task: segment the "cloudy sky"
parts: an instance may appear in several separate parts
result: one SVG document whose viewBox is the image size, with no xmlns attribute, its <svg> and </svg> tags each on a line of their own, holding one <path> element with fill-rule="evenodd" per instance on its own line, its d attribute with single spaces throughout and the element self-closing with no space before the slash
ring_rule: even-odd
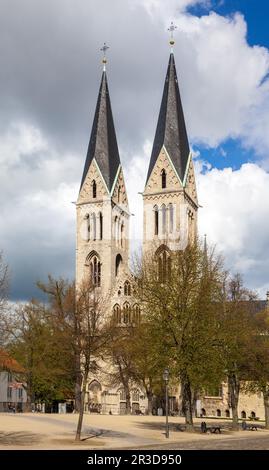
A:
<svg viewBox="0 0 269 470">
<path fill-rule="evenodd" d="M 158 114 L 169 53 L 167 28 L 172 19 L 177 25 L 175 56 L 189 137 L 195 155 L 199 201 L 202 206 L 199 217 L 200 235 L 207 233 L 209 239 L 226 257 L 227 267 L 243 273 L 247 285 L 264 296 L 269 284 L 269 37 L 266 20 L 269 14 L 268 0 L 65 0 L 0 0 L 0 197 L 0 245 L 11 270 L 11 298 L 22 300 L 38 294 L 34 282 L 47 276 L 47 272 L 73 279 L 75 258 L 75 208 L 72 202 L 76 200 L 84 164 L 101 75 L 101 46 L 105 40 L 110 47 L 108 70 L 109 84 L 115 123 L 133 218 L 132 234 L 136 247 L 142 234 L 142 206 L 139 191 L 143 190 Z"/>
</svg>

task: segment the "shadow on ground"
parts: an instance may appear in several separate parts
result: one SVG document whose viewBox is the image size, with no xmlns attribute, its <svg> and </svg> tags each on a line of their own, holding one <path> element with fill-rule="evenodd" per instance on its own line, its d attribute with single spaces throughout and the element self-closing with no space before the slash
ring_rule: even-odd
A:
<svg viewBox="0 0 269 470">
<path fill-rule="evenodd" d="M 172 432 L 180 432 L 197 433 L 201 433 L 201 424 L 197 423 L 194 424 L 194 426 L 193 430 L 187 430 L 186 425 L 183 423 L 169 422 L 169 430 Z M 140 427 L 144 429 L 148 429 L 161 431 L 165 432 L 166 428 L 166 425 L 164 421 L 153 421 L 151 422 L 140 422 L 142 423 L 137 422 L 137 427 Z M 232 427 L 231 424 L 225 423 L 220 423 L 219 421 L 213 422 L 215 421 L 209 421 L 211 422 L 207 422 L 207 425 L 210 429 L 210 426 L 220 426 L 222 431 L 223 432 L 232 431 Z"/>
<path fill-rule="evenodd" d="M 40 443 L 42 440 L 44 436 L 31 433 L 27 432 L 0 432 L 0 445 L 5 445 L 9 446 L 12 445 L 16 445 L 27 446 Z"/>
</svg>

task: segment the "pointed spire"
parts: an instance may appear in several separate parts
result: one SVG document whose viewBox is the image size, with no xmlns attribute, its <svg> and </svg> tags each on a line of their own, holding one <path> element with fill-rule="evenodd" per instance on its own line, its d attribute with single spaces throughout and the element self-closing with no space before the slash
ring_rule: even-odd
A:
<svg viewBox="0 0 269 470">
<path fill-rule="evenodd" d="M 97 103 L 95 113 L 88 149 L 80 190 L 82 187 L 92 161 L 95 158 L 109 191 L 111 191 L 118 169 L 120 165 L 120 160 L 112 112 L 105 66 L 106 62 L 105 53 L 108 48 L 105 44 L 102 50 L 104 54 L 103 61 L 104 70 L 103 70 Z"/>
<path fill-rule="evenodd" d="M 156 162 L 162 147 L 165 147 L 180 178 L 183 182 L 190 151 L 181 100 L 178 83 L 174 57 L 174 54 L 171 52 L 169 60 L 160 110 L 153 146 L 148 173 L 147 182 Z"/>
</svg>

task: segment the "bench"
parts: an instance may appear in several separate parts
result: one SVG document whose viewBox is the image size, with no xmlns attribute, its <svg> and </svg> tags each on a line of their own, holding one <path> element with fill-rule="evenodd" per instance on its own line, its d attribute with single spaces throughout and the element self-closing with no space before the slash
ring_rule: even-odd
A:
<svg viewBox="0 0 269 470">
<path fill-rule="evenodd" d="M 253 431 L 256 430 L 257 432 L 258 428 L 257 425 L 252 423 L 250 424 L 246 423 L 246 421 L 243 421 L 242 424 L 242 429 L 245 430 L 249 430 Z"/>
<path fill-rule="evenodd" d="M 181 424 L 180 424 L 176 426 L 176 430 L 177 430 L 182 432 L 187 430 L 187 425 Z"/>
<path fill-rule="evenodd" d="M 204 433 L 210 432 L 211 433 L 221 433 L 221 427 L 218 425 L 212 425 L 208 427 L 206 423 L 207 422 L 202 422 L 201 425 L 201 432 Z"/>
</svg>

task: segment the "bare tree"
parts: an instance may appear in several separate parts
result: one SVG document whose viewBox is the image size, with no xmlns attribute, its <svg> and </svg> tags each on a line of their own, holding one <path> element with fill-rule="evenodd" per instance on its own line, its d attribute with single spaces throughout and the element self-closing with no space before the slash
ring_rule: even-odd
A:
<svg viewBox="0 0 269 470">
<path fill-rule="evenodd" d="M 5 316 L 7 307 L 8 291 L 8 284 L 9 278 L 8 271 L 8 267 L 4 260 L 2 252 L 0 252 L 0 345 L 4 345 L 6 339 L 5 320 Z"/>
<path fill-rule="evenodd" d="M 111 337 L 111 319 L 106 318 L 104 312 L 104 302 L 99 293 L 99 289 L 87 282 L 83 282 L 76 292 L 75 327 L 73 340 L 81 359 L 80 363 L 81 383 L 81 394 L 79 415 L 76 434 L 76 440 L 80 440 L 82 428 L 84 411 L 85 397 L 86 389 L 90 373 L 95 373 L 98 360 L 102 358 L 105 349 Z"/>
<path fill-rule="evenodd" d="M 111 366 L 108 375 L 108 379 L 111 386 L 121 386 L 124 391 L 126 402 L 126 407 L 125 414 L 131 414 L 131 386 L 133 382 L 138 382 L 138 377 L 135 358 L 136 331 L 135 327 L 126 325 L 124 328 L 112 324 L 111 333 L 111 341 L 107 344 L 106 353 L 106 359 Z"/>
</svg>

